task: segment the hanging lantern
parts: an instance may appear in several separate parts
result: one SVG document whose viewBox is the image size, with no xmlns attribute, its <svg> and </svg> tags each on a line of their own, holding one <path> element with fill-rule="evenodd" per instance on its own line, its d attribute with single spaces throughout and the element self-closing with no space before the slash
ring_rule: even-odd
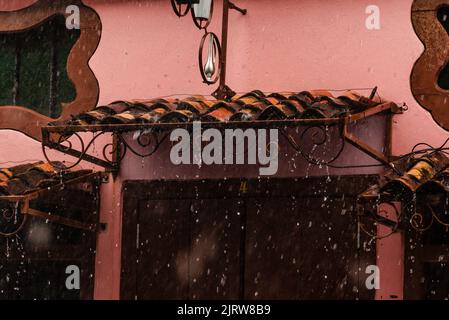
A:
<svg viewBox="0 0 449 320">
<path fill-rule="evenodd" d="M 199 3 L 196 4 L 192 4 L 191 12 L 194 23 L 199 29 L 206 29 L 209 25 L 212 19 L 213 11 L 213 0 L 199 0 Z"/>
<path fill-rule="evenodd" d="M 222 32 L 222 39 L 223 43 L 221 44 L 217 36 L 213 33 L 206 31 L 212 20 L 214 5 L 214 0 L 170 0 L 175 14 L 179 17 L 183 17 L 190 11 L 194 23 L 200 30 L 204 30 L 205 33 L 201 41 L 199 52 L 199 69 L 204 82 L 209 85 L 217 83 L 220 80 L 219 88 L 211 95 L 219 99 L 229 99 L 236 94 L 226 84 L 225 73 L 226 75 L 226 56 L 228 25 L 228 14 L 231 9 L 236 10 L 245 15 L 248 10 L 238 7 L 229 0 L 223 0 L 223 7 Z M 221 46 L 223 44 L 223 57 Z M 208 57 L 204 62 L 203 57 Z"/>
</svg>

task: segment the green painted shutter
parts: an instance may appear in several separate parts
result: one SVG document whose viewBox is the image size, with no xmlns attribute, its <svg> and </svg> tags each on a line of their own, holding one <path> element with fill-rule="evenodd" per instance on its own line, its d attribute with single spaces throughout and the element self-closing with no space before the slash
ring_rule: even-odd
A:
<svg viewBox="0 0 449 320">
<path fill-rule="evenodd" d="M 60 15 L 54 17 L 42 24 L 24 32 L 14 33 L 0 33 L 0 106 L 11 105 L 19 105 L 36 111 L 49 117 L 56 118 L 61 114 L 61 107 L 63 102 L 69 102 L 75 100 L 76 92 L 73 84 L 68 77 L 66 69 L 68 54 L 80 35 L 80 30 L 70 30 L 65 27 L 65 17 Z"/>
</svg>

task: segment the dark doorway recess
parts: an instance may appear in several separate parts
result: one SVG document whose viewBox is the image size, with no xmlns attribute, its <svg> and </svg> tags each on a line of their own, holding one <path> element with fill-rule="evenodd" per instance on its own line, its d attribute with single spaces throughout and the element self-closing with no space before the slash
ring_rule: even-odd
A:
<svg viewBox="0 0 449 320">
<path fill-rule="evenodd" d="M 374 291 L 366 290 L 366 266 L 375 264 L 375 243 L 358 232 L 355 208 L 357 195 L 377 181 L 378 176 L 349 176 L 300 179 L 265 179 L 243 180 L 238 179 L 183 181 L 126 181 L 123 187 L 124 210 L 123 221 L 121 299 L 363 299 L 374 299 Z"/>
<path fill-rule="evenodd" d="M 405 264 L 405 289 L 404 287 L 405 298 L 409 300 L 445 300 L 449 299 L 449 237 L 448 228 L 442 225 L 435 223 L 431 228 L 422 233 L 418 233 L 416 230 L 412 229 L 407 230 L 405 252 L 406 259 Z M 441 217 L 449 222 L 449 215 L 446 211 Z"/>
<path fill-rule="evenodd" d="M 16 235 L 8 238 L 0 237 L 0 300 L 88 300 L 94 298 L 94 275 L 96 248 L 96 233 L 48 222 L 44 219 L 29 216 L 22 230 Z M 100 179 L 97 177 L 88 181 L 64 185 L 63 189 L 29 202 L 31 207 L 46 213 L 85 222 L 97 223 L 99 218 L 99 193 Z M 69 276 L 66 272 L 68 266 L 78 266 L 80 273 L 80 288 L 67 288 L 66 281 Z M 0 203 L 0 214 L 2 207 L 3 203 Z"/>
</svg>

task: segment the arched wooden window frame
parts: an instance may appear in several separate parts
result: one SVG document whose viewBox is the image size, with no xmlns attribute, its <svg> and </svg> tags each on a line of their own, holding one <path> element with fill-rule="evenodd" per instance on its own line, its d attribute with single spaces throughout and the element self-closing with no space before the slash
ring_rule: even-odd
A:
<svg viewBox="0 0 449 320">
<path fill-rule="evenodd" d="M 412 7 L 412 22 L 415 32 L 423 44 L 425 48 L 422 54 L 415 63 L 410 77 L 411 90 L 416 101 L 424 108 L 431 113 L 434 120 L 443 128 L 449 131 L 449 90 L 442 89 L 438 84 L 438 78 L 441 71 L 449 62 L 449 35 L 437 17 L 437 13 L 441 6 L 449 5 L 449 1 L 445 0 L 414 0 Z"/>
<path fill-rule="evenodd" d="M 91 8 L 83 4 L 82 0 L 39 0 L 31 6 L 16 11 L 6 12 L 0 12 L 0 33 L 9 32 L 22 32 L 38 26 L 57 15 L 67 16 L 66 9 L 69 5 L 77 5 L 80 10 L 80 36 L 70 51 L 67 62 L 67 74 L 76 91 L 76 99 L 68 103 L 63 103 L 61 115 L 58 119 L 53 119 L 22 106 L 0 106 L 0 129 L 9 129 L 21 132 L 36 140 L 41 141 L 41 127 L 46 125 L 51 121 L 68 120 L 72 115 L 91 110 L 97 105 L 99 94 L 99 84 L 88 63 L 98 46 L 101 35 L 101 21 L 97 13 Z"/>
</svg>

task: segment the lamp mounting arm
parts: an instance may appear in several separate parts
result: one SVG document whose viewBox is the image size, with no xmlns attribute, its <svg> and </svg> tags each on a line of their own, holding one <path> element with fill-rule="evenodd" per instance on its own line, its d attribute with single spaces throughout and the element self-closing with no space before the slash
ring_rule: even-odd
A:
<svg viewBox="0 0 449 320">
<path fill-rule="evenodd" d="M 247 9 L 243 9 L 237 6 L 232 2 L 229 1 L 229 9 L 233 9 L 239 11 L 242 15 L 246 15 L 247 13 Z"/>
<path fill-rule="evenodd" d="M 236 10 L 246 16 L 248 10 L 237 7 L 235 4 L 228 0 L 223 0 L 223 7 L 222 30 L 222 41 L 221 46 L 222 52 L 221 67 L 220 80 L 218 89 L 212 94 L 216 99 L 226 100 L 230 100 L 236 93 L 226 84 L 226 75 L 227 53 L 228 34 L 229 16 L 229 10 L 232 9 Z"/>
</svg>

